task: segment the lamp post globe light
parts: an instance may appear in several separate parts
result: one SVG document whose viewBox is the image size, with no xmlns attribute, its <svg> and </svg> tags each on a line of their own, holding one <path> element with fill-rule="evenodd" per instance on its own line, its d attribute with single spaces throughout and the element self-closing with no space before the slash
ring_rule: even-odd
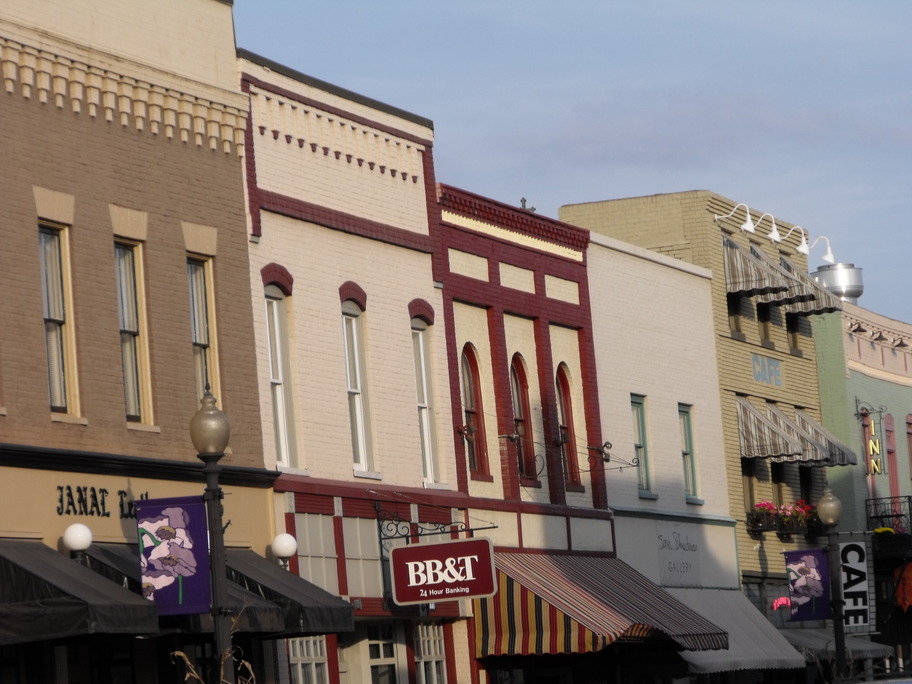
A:
<svg viewBox="0 0 912 684">
<path fill-rule="evenodd" d="M 65 548 L 70 551 L 73 557 L 79 562 L 85 565 L 85 551 L 91 546 L 93 539 L 93 534 L 90 528 L 84 524 L 80 523 L 73 523 L 66 528 L 62 538 Z"/>
<path fill-rule="evenodd" d="M 190 436 L 199 458 L 204 464 L 203 472 L 206 478 L 206 487 L 204 498 L 206 502 L 209 539 L 210 578 L 212 595 L 210 612 L 213 620 L 216 648 L 216 670 L 219 682 L 236 683 L 231 640 L 231 618 L 227 610 L 226 581 L 227 582 L 222 503 L 223 492 L 219 484 L 220 461 L 224 454 L 230 435 L 230 423 L 226 414 L 217 407 L 215 399 L 208 388 L 200 402 L 200 407 L 190 421 Z"/>
<path fill-rule="evenodd" d="M 286 533 L 279 533 L 273 540 L 270 546 L 272 552 L 281 563 L 283 568 L 287 570 L 289 560 L 297 551 L 297 541 L 293 535 Z"/>
<path fill-rule="evenodd" d="M 835 666 L 833 682 L 840 682 L 844 676 L 846 671 L 845 642 L 845 636 L 843 618 L 843 605 L 841 585 L 841 562 L 836 530 L 841 517 L 842 503 L 832 492 L 828 486 L 817 505 L 818 516 L 826 529 L 828 543 L 827 548 L 828 553 L 832 614 L 834 634 Z"/>
</svg>

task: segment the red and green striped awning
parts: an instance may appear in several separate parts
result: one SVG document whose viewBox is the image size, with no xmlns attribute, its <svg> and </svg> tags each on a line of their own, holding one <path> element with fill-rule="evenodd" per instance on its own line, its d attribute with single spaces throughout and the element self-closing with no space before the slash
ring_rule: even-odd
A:
<svg viewBox="0 0 912 684">
<path fill-rule="evenodd" d="M 498 553 L 494 556 L 499 590 L 493 597 L 474 600 L 476 631 L 476 656 L 582 653 L 599 651 L 618 640 L 668 639 L 682 648 L 690 650 L 707 650 L 727 648 L 727 633 L 689 608 L 622 561 L 614 558 L 532 553 Z"/>
</svg>

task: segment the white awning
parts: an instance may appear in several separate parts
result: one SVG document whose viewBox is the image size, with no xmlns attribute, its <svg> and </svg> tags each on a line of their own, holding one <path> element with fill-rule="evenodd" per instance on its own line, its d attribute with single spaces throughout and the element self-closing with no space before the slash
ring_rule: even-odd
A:
<svg viewBox="0 0 912 684">
<path fill-rule="evenodd" d="M 688 662 L 692 673 L 711 673 L 744 670 L 795 669 L 804 667 L 805 659 L 754 606 L 740 590 L 733 589 L 676 588 L 666 587 L 667 591 L 684 604 L 727 631 L 729 638 L 729 648 L 712 651 L 683 651 L 679 654 Z"/>
<path fill-rule="evenodd" d="M 828 659 L 834 657 L 834 635 L 830 630 L 821 628 L 787 628 L 779 630 L 786 640 L 804 654 L 808 662 L 815 662 L 821 659 Z M 858 660 L 891 657 L 894 653 L 892 647 L 877 643 L 861 637 L 845 635 L 846 657 L 851 660 Z"/>
</svg>

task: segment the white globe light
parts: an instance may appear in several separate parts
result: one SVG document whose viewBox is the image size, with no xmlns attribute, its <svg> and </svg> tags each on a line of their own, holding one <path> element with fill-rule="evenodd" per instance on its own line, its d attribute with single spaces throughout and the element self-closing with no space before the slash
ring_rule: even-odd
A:
<svg viewBox="0 0 912 684">
<path fill-rule="evenodd" d="M 294 556 L 297 550 L 297 541 L 293 535 L 286 533 L 279 533 L 274 539 L 271 544 L 271 549 L 274 555 L 280 559 L 285 560 Z"/>
<path fill-rule="evenodd" d="M 79 523 L 74 523 L 67 527 L 63 535 L 63 542 L 66 548 L 71 551 L 84 551 L 89 548 L 93 540 L 93 535 L 91 529 L 86 525 Z"/>
</svg>

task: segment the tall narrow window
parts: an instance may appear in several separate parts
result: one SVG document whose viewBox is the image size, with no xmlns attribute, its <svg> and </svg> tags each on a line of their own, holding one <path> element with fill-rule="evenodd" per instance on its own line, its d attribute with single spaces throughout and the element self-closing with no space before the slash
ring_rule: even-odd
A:
<svg viewBox="0 0 912 684">
<path fill-rule="evenodd" d="M 643 494 L 651 492 L 650 465 L 648 459 L 646 419 L 645 410 L 645 396 L 631 394 L 631 409 L 635 439 L 634 446 L 634 455 L 637 460 L 638 484 L 639 491 Z"/>
<path fill-rule="evenodd" d="M 436 444 L 433 426 L 433 411 L 431 385 L 429 366 L 428 335 L 428 326 L 422 319 L 414 318 L 411 323 L 411 329 L 416 382 L 416 397 L 419 433 L 424 479 L 429 482 L 436 482 L 438 478 L 436 456 Z"/>
<path fill-rule="evenodd" d="M 365 367 L 363 332 L 363 313 L 359 306 L 349 299 L 343 303 L 343 332 L 347 389 L 350 419 L 350 425 L 354 468 L 360 471 L 367 471 L 371 469 L 371 452 L 367 396 L 365 380 Z"/>
<path fill-rule="evenodd" d="M 292 684 L 329 684 L 327 645 L 325 635 L 288 639 L 288 653 Z"/>
<path fill-rule="evenodd" d="M 688 499 L 696 499 L 698 495 L 696 464 L 693 441 L 692 414 L 692 406 L 684 404 L 678 404 L 678 410 L 681 446 L 682 461 L 684 476 L 685 494 Z"/>
<path fill-rule="evenodd" d="M 887 460 L 887 465 L 890 488 L 890 497 L 900 497 L 900 482 L 896 446 L 895 421 L 892 414 L 886 412 L 883 419 L 883 427 Z"/>
<path fill-rule="evenodd" d="M 270 285 L 265 288 L 265 298 L 267 322 L 267 335 L 269 352 L 270 386 L 277 463 L 284 465 L 294 465 L 295 442 L 293 420 L 292 386 L 290 380 L 288 346 L 286 299 L 284 293 L 276 286 Z"/>
<path fill-rule="evenodd" d="M 906 442 L 907 454 L 909 461 L 910 472 L 912 472 L 912 414 L 908 414 L 905 419 L 906 429 Z"/>
<path fill-rule="evenodd" d="M 201 398 L 208 389 L 218 398 L 216 357 L 214 344 L 215 336 L 212 301 L 211 260 L 201 258 L 191 257 L 187 261 L 187 265 L 190 305 L 193 354 L 196 384 L 198 396 Z"/>
<path fill-rule="evenodd" d="M 75 341 L 73 337 L 73 328 L 69 313 L 72 309 L 72 303 L 69 278 L 67 234 L 66 228 L 59 228 L 41 224 L 39 232 L 41 259 L 40 263 L 45 331 L 50 408 L 52 412 L 77 414 L 75 379 Z"/>
<path fill-rule="evenodd" d="M 418 684 L 446 684 L 445 665 L 445 652 L 444 629 L 442 624 L 417 622 L 415 626 L 415 656 Z"/>
<path fill-rule="evenodd" d="M 512 402 L 514 428 L 512 439 L 515 446 L 519 473 L 522 479 L 537 479 L 537 474 L 535 466 L 535 458 L 530 419 L 529 389 L 523 360 L 520 354 L 515 354 L 512 359 L 510 371 Z"/>
<path fill-rule="evenodd" d="M 474 349 L 468 343 L 463 349 L 461 361 L 462 396 L 465 422 L 461 430 L 466 442 L 466 451 L 469 468 L 471 473 L 486 475 L 488 471 L 486 443 L 483 409 L 480 387 L 480 380 L 477 361 Z"/>
<path fill-rule="evenodd" d="M 145 345 L 144 324 L 141 271 L 141 247 L 137 244 L 122 242 L 116 242 L 115 247 L 115 268 L 118 303 L 120 342 L 123 376 L 126 420 L 133 422 L 151 422 L 151 401 L 149 383 L 148 357 Z"/>
<path fill-rule="evenodd" d="M 581 480 L 577 454 L 572 403 L 572 397 L 569 373 L 566 365 L 562 363 L 558 368 L 556 379 L 557 402 L 558 406 L 561 454 L 566 484 L 570 486 L 581 486 Z"/>
</svg>

